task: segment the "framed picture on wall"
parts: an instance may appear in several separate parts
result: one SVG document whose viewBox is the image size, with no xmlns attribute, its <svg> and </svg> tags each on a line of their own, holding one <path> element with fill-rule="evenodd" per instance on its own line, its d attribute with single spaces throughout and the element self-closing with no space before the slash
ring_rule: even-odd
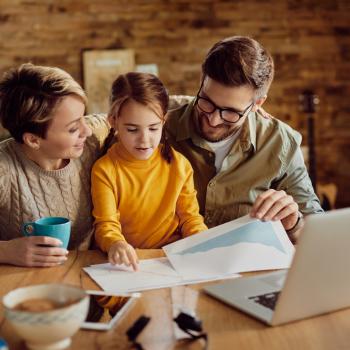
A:
<svg viewBox="0 0 350 350">
<path fill-rule="evenodd" d="M 83 72 L 84 88 L 88 97 L 88 113 L 106 113 L 108 110 L 108 99 L 112 83 L 118 75 L 135 70 L 135 58 L 134 51 L 130 49 L 122 49 L 118 50 L 85 50 L 83 53 Z"/>
</svg>

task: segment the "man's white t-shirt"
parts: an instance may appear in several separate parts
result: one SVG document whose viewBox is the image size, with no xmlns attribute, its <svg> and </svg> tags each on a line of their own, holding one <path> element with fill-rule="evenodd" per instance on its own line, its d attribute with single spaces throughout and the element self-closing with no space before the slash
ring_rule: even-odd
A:
<svg viewBox="0 0 350 350">
<path fill-rule="evenodd" d="M 215 154 L 215 165 L 217 173 L 219 173 L 222 167 L 224 159 L 225 159 L 231 149 L 233 144 L 237 139 L 239 135 L 239 132 L 236 132 L 225 139 L 221 141 L 216 142 L 212 142 L 206 141 L 208 145 L 213 151 Z"/>
</svg>

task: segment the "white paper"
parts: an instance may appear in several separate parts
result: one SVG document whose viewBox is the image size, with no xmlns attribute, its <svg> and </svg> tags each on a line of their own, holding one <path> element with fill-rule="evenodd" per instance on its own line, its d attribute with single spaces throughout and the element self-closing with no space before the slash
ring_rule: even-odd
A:
<svg viewBox="0 0 350 350">
<path fill-rule="evenodd" d="M 200 283 L 220 279 L 239 277 L 239 275 L 230 273 L 215 276 L 214 278 L 198 277 L 191 279 L 184 278 L 173 269 L 167 258 L 158 258 L 154 259 L 140 260 L 139 266 L 139 270 L 135 272 L 132 268 L 121 265 L 101 264 L 93 265 L 83 268 L 97 284 L 104 290 L 111 293 L 130 293 L 144 290 L 164 288 L 179 285 Z"/>
<path fill-rule="evenodd" d="M 163 248 L 169 260 L 176 271 L 182 276 L 187 279 L 195 278 L 196 276 L 200 276 L 204 278 L 210 278 L 214 276 L 251 271 L 278 269 L 289 268 L 294 252 L 294 248 L 280 222 L 263 222 L 246 216 L 239 219 L 232 221 L 178 241 L 168 245 Z"/>
</svg>

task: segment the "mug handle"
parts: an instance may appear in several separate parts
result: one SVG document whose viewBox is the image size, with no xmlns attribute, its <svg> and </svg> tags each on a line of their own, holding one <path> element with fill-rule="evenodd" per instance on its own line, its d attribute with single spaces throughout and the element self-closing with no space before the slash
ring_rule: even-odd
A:
<svg viewBox="0 0 350 350">
<path fill-rule="evenodd" d="M 34 222 L 30 222 L 23 224 L 22 229 L 23 234 L 26 236 L 31 236 L 33 235 L 35 230 L 34 227 Z"/>
</svg>

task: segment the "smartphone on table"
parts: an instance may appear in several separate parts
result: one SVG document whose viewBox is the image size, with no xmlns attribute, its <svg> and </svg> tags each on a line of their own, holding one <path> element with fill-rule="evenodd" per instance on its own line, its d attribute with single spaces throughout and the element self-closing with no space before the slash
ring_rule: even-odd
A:
<svg viewBox="0 0 350 350">
<path fill-rule="evenodd" d="M 140 297 L 141 293 L 121 294 L 115 294 L 102 291 L 87 290 L 86 293 L 90 295 L 89 310 L 86 318 L 81 327 L 82 329 L 101 330 L 109 330 L 117 324 L 127 312 L 136 300 Z"/>
</svg>

